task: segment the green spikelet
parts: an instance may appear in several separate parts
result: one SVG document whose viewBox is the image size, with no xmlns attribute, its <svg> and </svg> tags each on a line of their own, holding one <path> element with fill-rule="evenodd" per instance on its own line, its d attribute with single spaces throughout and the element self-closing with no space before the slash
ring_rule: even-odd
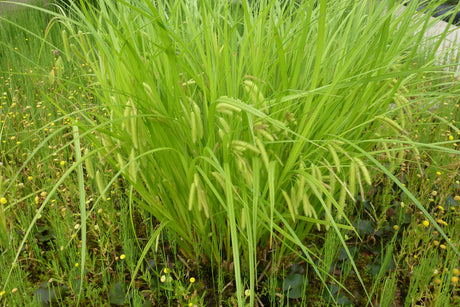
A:
<svg viewBox="0 0 460 307">
<path fill-rule="evenodd" d="M 84 55 L 79 51 L 75 45 L 71 44 L 70 43 L 70 48 L 75 55 L 83 61 L 86 62 L 86 59 Z"/>
<path fill-rule="evenodd" d="M 283 190 L 281 190 L 283 196 L 286 202 L 287 207 L 288 205 L 289 212 L 291 216 L 293 222 L 295 222 L 295 214 L 293 206 L 290 198 L 288 194 Z"/>
<path fill-rule="evenodd" d="M 65 29 L 61 32 L 61 34 L 64 48 L 64 52 L 67 60 L 71 59 L 70 58 L 70 45 L 69 45 L 67 33 Z"/>
<path fill-rule="evenodd" d="M 349 183 L 348 187 L 351 195 L 353 197 L 355 197 L 356 191 L 356 174 L 357 170 L 356 166 L 356 162 L 352 160 L 350 164 L 349 177 Z"/>
<path fill-rule="evenodd" d="M 119 169 L 125 168 L 124 167 L 126 164 L 121 154 L 119 153 L 117 153 L 117 157 L 118 165 Z"/>
<path fill-rule="evenodd" d="M 95 174 L 92 162 L 90 158 L 87 158 L 85 161 L 85 166 L 88 177 L 92 179 L 94 178 Z M 85 155 L 87 155 L 89 154 L 89 150 L 87 148 L 85 151 Z"/>
<path fill-rule="evenodd" d="M 246 80 L 242 83 L 244 83 L 244 88 L 246 92 L 250 95 L 252 101 L 253 101 L 256 108 L 261 109 L 265 112 L 268 112 L 268 108 L 266 107 L 265 98 L 256 84 L 250 80 Z"/>
<path fill-rule="evenodd" d="M 342 170 L 341 169 L 341 165 L 340 160 L 336 151 L 332 145 L 330 144 L 327 145 L 330 154 L 331 154 L 332 157 L 335 165 L 334 166 L 337 170 L 338 171 Z"/>
<path fill-rule="evenodd" d="M 201 116 L 201 111 L 199 107 L 195 102 L 193 105 L 193 106 L 196 119 L 195 120 L 196 122 L 197 136 L 200 141 L 203 137 L 203 124 Z"/>
<path fill-rule="evenodd" d="M 80 43 L 80 45 L 82 49 L 83 50 L 85 55 L 87 55 L 89 51 L 88 45 L 87 44 L 86 39 L 82 31 L 80 29 L 78 32 L 78 36 Z M 85 59 L 86 61 L 86 56 Z"/>
<path fill-rule="evenodd" d="M 135 184 L 137 181 L 137 161 L 135 160 L 136 154 L 134 148 L 132 148 L 132 149 L 129 156 L 129 161 L 128 172 L 130 180 L 132 180 Z"/>
<path fill-rule="evenodd" d="M 191 122 L 190 120 L 192 141 L 195 144 L 197 141 L 198 135 L 197 128 L 196 117 L 193 111 L 192 111 L 190 116 Z"/>
<path fill-rule="evenodd" d="M 188 205 L 188 209 L 190 212 L 193 208 L 193 205 L 195 201 L 196 197 L 196 187 L 195 182 L 193 182 L 190 188 L 189 198 Z"/>
<path fill-rule="evenodd" d="M 104 192 L 106 186 L 105 185 L 103 177 L 100 171 L 98 169 L 95 176 L 96 177 L 96 181 L 97 187 L 103 199 L 106 199 L 106 196 Z"/>
<path fill-rule="evenodd" d="M 347 191 L 347 190 L 343 185 L 340 190 L 340 194 L 339 198 L 337 211 L 338 211 L 336 219 L 339 220 L 343 217 L 343 210 L 345 206 Z"/>
</svg>

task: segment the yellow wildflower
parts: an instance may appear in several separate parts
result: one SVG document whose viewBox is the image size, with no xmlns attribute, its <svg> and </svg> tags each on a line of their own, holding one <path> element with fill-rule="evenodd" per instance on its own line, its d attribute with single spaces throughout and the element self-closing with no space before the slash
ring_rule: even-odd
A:
<svg viewBox="0 0 460 307">
<path fill-rule="evenodd" d="M 441 219 L 436 219 L 436 221 L 438 224 L 447 225 L 447 222 L 446 222 Z"/>
</svg>

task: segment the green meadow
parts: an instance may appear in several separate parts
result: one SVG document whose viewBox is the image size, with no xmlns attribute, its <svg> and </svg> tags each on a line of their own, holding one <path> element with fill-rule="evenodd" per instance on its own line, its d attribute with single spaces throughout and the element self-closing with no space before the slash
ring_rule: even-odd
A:
<svg viewBox="0 0 460 307">
<path fill-rule="evenodd" d="M 405 7 L 397 0 L 292 0 L 86 1 L 54 1 L 43 7 L 26 4 L 0 15 L 0 305 L 9 306 L 460 306 L 460 91 L 458 43 L 447 49 L 438 49 L 455 25 L 436 36 L 423 35 L 437 22 L 416 9 L 425 1 L 411 1 Z M 431 12 L 444 1 L 430 1 L 426 11 Z"/>
</svg>

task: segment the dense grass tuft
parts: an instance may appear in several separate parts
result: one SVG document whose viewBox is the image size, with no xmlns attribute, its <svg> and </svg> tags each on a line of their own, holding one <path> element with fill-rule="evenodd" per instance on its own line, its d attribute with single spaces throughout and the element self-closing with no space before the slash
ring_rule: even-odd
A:
<svg viewBox="0 0 460 307">
<path fill-rule="evenodd" d="M 221 302 L 231 296 L 235 304 L 307 302 L 309 292 L 330 303 L 353 299 L 356 304 L 371 303 L 376 296 L 385 306 L 389 293 L 395 293 L 399 276 L 394 270 L 387 281 L 383 281 L 391 265 L 403 267 L 404 257 L 398 251 L 414 248 L 405 238 L 412 238 L 429 229 L 451 255 L 460 255 L 452 239 L 451 217 L 440 216 L 427 202 L 425 182 L 446 176 L 443 197 L 458 204 L 458 191 L 450 187 L 458 178 L 458 87 L 451 64 L 439 65 L 440 57 L 435 51 L 443 36 L 427 39 L 424 34 L 434 22 L 417 10 L 420 1 L 412 1 L 403 12 L 397 1 L 218 1 L 153 2 L 149 1 L 100 1 L 96 7 L 84 2 L 53 11 L 28 11 L 18 18 L 38 18 L 35 29 L 21 26 L 22 19 L 2 18 L 2 43 L 4 47 L 2 129 L 0 137 L 10 144 L 3 152 L 1 195 L 4 199 L 0 219 L 4 232 L 20 229 L 19 237 L 0 237 L 9 266 L 0 288 L 11 289 L 14 278 L 34 269 L 20 267 L 24 249 L 43 263 L 49 263 L 40 251 L 60 251 L 65 253 L 53 260 L 53 274 L 62 273 L 57 288 L 42 284 L 35 296 L 52 288 L 59 301 L 85 302 L 97 293 L 95 283 L 83 276 L 95 277 L 110 303 L 149 300 L 203 304 L 206 296 Z M 409 259 L 409 266 L 418 277 L 400 300 L 411 301 L 432 278 L 417 271 Z M 372 239 L 391 244 L 366 258 L 362 250 Z M 347 286 L 350 279 L 362 295 L 358 299 Z M 58 196 L 65 203 L 58 213 L 53 211 Z M 195 283 L 199 272 L 212 283 Z M 18 107 L 30 113 L 21 119 L 16 114 Z M 25 190 L 16 183 L 32 177 Z M 36 283 L 49 273 L 39 271 Z M 218 285 L 211 295 L 203 289 Z M 34 238 L 50 246 L 29 242 Z M 24 160 L 15 159 L 22 149 Z M 23 217 L 12 216 L 23 209 Z M 113 239 L 118 247 L 107 247 Z"/>
</svg>

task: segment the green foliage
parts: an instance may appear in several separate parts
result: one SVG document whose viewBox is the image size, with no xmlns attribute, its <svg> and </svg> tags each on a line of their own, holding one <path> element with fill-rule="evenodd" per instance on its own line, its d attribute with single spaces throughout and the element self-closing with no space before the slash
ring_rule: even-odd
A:
<svg viewBox="0 0 460 307">
<path fill-rule="evenodd" d="M 203 302 L 196 289 L 181 280 L 185 274 L 176 273 L 164 284 L 160 272 L 143 270 L 144 264 L 167 234 L 172 254 L 187 266 L 217 268 L 231 274 L 237 303 L 255 305 L 262 278 L 267 272 L 273 305 L 280 291 L 283 298 L 306 300 L 305 291 L 321 283 L 323 298 L 328 303 L 351 304 L 352 297 L 344 281 L 353 269 L 358 286 L 369 286 L 356 262 L 359 249 L 345 244 L 348 239 L 376 238 L 400 245 L 397 231 L 382 220 L 352 216 L 354 206 L 365 206 L 374 179 L 381 175 L 391 179 L 386 184 L 398 190 L 382 198 L 382 211 L 399 197 L 410 203 L 413 211 L 422 212 L 453 257 L 459 254 L 446 235 L 445 221 L 422 203 L 423 195 L 407 187 L 409 180 L 397 173 L 405 164 L 421 169 L 420 152 L 439 157 L 458 156 L 458 149 L 449 146 L 456 139 L 437 139 L 437 135 L 416 131 L 446 125 L 451 133 L 458 132 L 457 123 L 429 113 L 432 104 L 459 99 L 456 84 L 438 66 L 434 48 L 443 38 L 424 39 L 423 33 L 433 22 L 416 11 L 418 1 L 414 1 L 402 13 L 396 1 L 218 1 L 100 1 L 98 6 L 72 6 L 61 12 L 49 12 L 48 18 L 32 30 L 19 27 L 15 34 L 1 29 L 2 38 L 34 37 L 15 46 L 6 43 L 2 71 L 9 84 L 4 96 L 3 126 L 0 137 L 15 147 L 1 148 L 5 158 L 0 195 L 9 201 L 1 207 L 0 228 L 14 229 L 10 212 L 19 212 L 15 219 L 26 225 L 14 243 L 2 236 L 2 246 L 8 253 L 0 290 L 9 286 L 23 271 L 10 266 L 22 259 L 23 248 L 44 262 L 66 269 L 59 282 L 34 289 L 41 302 L 77 302 L 97 293 L 85 276 L 89 272 L 106 290 L 106 297 L 115 305 L 143 301 L 135 284 L 142 278 L 149 293 L 159 293 L 178 303 Z M 26 130 L 23 147 L 16 143 L 16 128 L 23 124 L 14 119 L 23 87 L 29 97 L 40 94 L 53 111 L 53 121 L 44 122 L 41 128 Z M 392 247 L 378 252 L 365 277 L 380 281 L 393 266 Z M 116 240 L 127 254 L 113 262 L 108 254 L 101 255 L 102 261 L 89 253 L 93 243 L 104 251 Z M 432 280 L 419 269 L 409 287 L 410 294 L 423 293 L 423 286 Z M 52 211 L 56 195 L 74 206 L 68 215 Z M 29 177 L 44 178 L 25 193 L 15 183 Z M 19 148 L 31 149 L 21 165 L 11 164 Z M 396 224 L 405 225 L 410 213 L 398 208 Z M 12 73 L 11 67 L 21 67 L 33 64 L 35 73 Z M 29 166 L 37 160 L 51 167 L 33 174 Z M 323 248 L 310 242 L 318 232 L 327 238 Z M 52 117 L 42 108 L 29 115 L 37 119 Z M 378 289 L 363 288 L 362 293 L 369 302 Z M 395 293 L 395 283 L 388 280 L 382 293 Z M 23 211 L 22 199 L 37 206 Z M 57 259 L 47 260 L 53 250 L 62 252 Z M 343 270 L 343 275 L 335 276 L 330 266 Z M 132 238 L 139 237 L 140 226 L 147 243 Z M 436 122 L 423 124 L 420 118 L 430 118 Z M 70 181 L 70 192 L 60 186 Z M 120 225 L 109 223 L 120 215 Z M 451 206 L 458 203 L 451 192 Z M 56 139 L 59 148 L 47 144 Z M 53 154 L 42 150 L 52 146 Z M 110 253 L 120 255 L 115 246 Z M 148 226 L 141 226 L 153 216 Z M 445 169 L 449 175 L 456 169 Z M 16 23 L 2 18 L 9 25 Z M 288 264 L 292 270 L 285 275 Z"/>
<path fill-rule="evenodd" d="M 433 70 L 434 53 L 425 54 L 426 64 L 413 68 L 419 47 L 424 41 L 422 28 L 428 17 L 406 18 L 416 13 L 416 3 L 409 5 L 403 13 L 396 14 L 398 6 L 388 8 L 386 3 L 344 1 L 309 3 L 268 1 L 234 4 L 227 1 L 164 3 L 120 1 L 116 3 L 102 1 L 98 10 L 80 10 L 78 23 L 65 19 L 71 39 L 66 49 L 91 66 L 96 76 L 100 98 L 111 117 L 86 118 L 85 124 L 98 130 L 92 141 L 103 157 L 101 161 L 117 169 L 134 187 L 138 206 L 150 212 L 161 222 L 175 222 L 167 228 L 178 235 L 180 250 L 188 258 L 198 263 L 234 262 L 238 295 L 242 297 L 243 281 L 240 277 L 256 270 L 255 257 L 258 251 L 294 243 L 300 250 L 313 227 L 333 227 L 339 234 L 339 228 L 351 227 L 337 224 L 347 205 L 358 193 L 364 198 L 365 186 L 371 183 L 373 152 L 398 139 L 400 146 L 386 151 L 390 172 L 400 163 L 404 149 L 416 146 L 408 136 L 408 129 L 423 109 L 408 98 L 421 95 L 419 72 Z M 282 237 L 278 231 L 288 220 L 293 231 Z M 279 253 L 277 263 L 291 252 Z M 311 263 L 311 251 L 306 251 L 305 259 Z"/>
<path fill-rule="evenodd" d="M 53 0 L 53 3 L 65 9 L 70 10 L 71 10 L 72 6 L 77 6 L 81 8 L 86 7 L 97 7 L 99 1 L 95 0 Z"/>
</svg>

